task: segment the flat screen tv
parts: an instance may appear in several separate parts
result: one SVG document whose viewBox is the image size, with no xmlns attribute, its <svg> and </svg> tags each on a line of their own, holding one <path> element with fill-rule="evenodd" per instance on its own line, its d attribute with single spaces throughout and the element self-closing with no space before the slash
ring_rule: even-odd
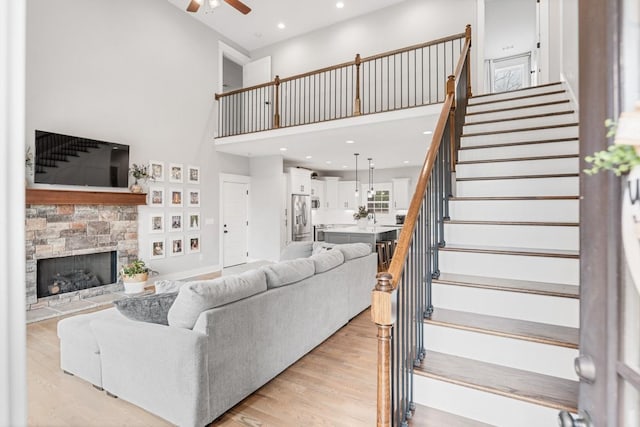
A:
<svg viewBox="0 0 640 427">
<path fill-rule="evenodd" d="M 36 130 L 35 135 L 35 183 L 69 185 L 126 188 L 128 184 L 129 154 L 129 146 L 120 144 Z"/>
</svg>

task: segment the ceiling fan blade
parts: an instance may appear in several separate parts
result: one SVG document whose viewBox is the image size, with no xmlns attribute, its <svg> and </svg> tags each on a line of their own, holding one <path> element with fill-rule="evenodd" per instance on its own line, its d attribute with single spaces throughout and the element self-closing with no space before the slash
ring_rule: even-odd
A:
<svg viewBox="0 0 640 427">
<path fill-rule="evenodd" d="M 250 12 L 251 12 L 251 8 L 249 8 L 249 7 L 239 0 L 224 0 L 225 2 L 236 9 L 240 12 L 246 15 Z"/>
<path fill-rule="evenodd" d="M 193 12 L 191 13 L 197 12 L 200 7 L 202 3 L 202 0 L 190 0 L 190 2 L 186 10 L 189 12 Z"/>
</svg>

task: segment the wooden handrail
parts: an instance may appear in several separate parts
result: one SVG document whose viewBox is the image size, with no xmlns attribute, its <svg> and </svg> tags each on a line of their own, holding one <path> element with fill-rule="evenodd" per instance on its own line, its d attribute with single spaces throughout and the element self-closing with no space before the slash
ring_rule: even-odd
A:
<svg viewBox="0 0 640 427">
<path fill-rule="evenodd" d="M 465 33 L 460 33 L 454 35 L 414 45 L 378 54 L 364 58 L 362 58 L 362 62 L 367 62 L 398 54 L 404 53 L 409 51 L 423 48 L 458 39 L 465 37 Z"/>
</svg>

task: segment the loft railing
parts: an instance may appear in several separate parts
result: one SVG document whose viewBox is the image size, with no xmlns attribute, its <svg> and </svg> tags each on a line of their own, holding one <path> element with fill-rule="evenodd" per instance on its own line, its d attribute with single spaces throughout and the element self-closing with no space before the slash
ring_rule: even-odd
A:
<svg viewBox="0 0 640 427">
<path fill-rule="evenodd" d="M 445 82 L 447 75 L 453 74 L 456 60 L 465 43 L 465 32 L 452 36 L 364 58 L 358 54 L 353 61 L 285 78 L 277 77 L 271 82 L 215 95 L 218 105 L 218 137 L 224 137 L 345 118 L 366 114 L 378 113 L 444 102 L 446 94 Z"/>
<path fill-rule="evenodd" d="M 452 195 L 452 181 L 468 97 L 471 97 L 470 67 L 471 27 L 467 26 L 464 46 L 454 72 L 446 81 L 446 96 L 401 233 L 388 272 L 378 274 L 376 286 L 372 294 L 372 319 L 378 328 L 377 401 L 377 427 L 406 426 L 415 409 L 413 401 L 413 368 L 423 363 L 425 356 L 425 338 L 423 334 L 423 319 L 430 316 L 433 310 L 431 287 L 432 279 L 439 277 L 439 248 L 445 247 L 444 222 L 449 216 L 448 200 Z"/>
</svg>

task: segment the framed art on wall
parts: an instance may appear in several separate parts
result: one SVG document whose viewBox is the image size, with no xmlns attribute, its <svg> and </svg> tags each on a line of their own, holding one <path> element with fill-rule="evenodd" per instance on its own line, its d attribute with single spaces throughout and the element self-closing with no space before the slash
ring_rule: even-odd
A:
<svg viewBox="0 0 640 427">
<path fill-rule="evenodd" d="M 160 182 L 164 181 L 164 162 L 151 160 L 149 163 L 149 172 L 153 181 Z"/>
<path fill-rule="evenodd" d="M 159 239 L 152 239 L 150 243 L 150 259 L 159 259 L 165 257 L 165 238 Z"/>
<path fill-rule="evenodd" d="M 184 240 L 183 236 L 178 238 L 171 238 L 171 242 L 170 255 L 173 256 L 178 256 L 183 255 L 184 251 Z"/>
<path fill-rule="evenodd" d="M 193 207 L 199 207 L 200 205 L 200 190 L 189 189 L 188 192 L 188 206 Z"/>
<path fill-rule="evenodd" d="M 150 223 L 149 221 L 150 227 L 150 233 L 154 233 L 156 234 L 160 233 L 164 233 L 164 215 L 162 214 L 152 214 L 150 217 Z"/>
<path fill-rule="evenodd" d="M 177 164 L 171 163 L 169 166 L 169 182 L 176 183 L 183 183 L 183 165 L 181 164 Z"/>
<path fill-rule="evenodd" d="M 190 231 L 200 230 L 200 213 L 198 212 L 189 212 L 188 216 L 187 227 Z"/>
<path fill-rule="evenodd" d="M 181 212 L 179 213 L 171 213 L 169 216 L 170 221 L 169 222 L 170 226 L 169 231 L 172 232 L 179 232 L 183 230 L 183 216 Z"/>
<path fill-rule="evenodd" d="M 182 207 L 183 205 L 183 190 L 181 189 L 171 189 L 170 192 L 170 206 L 173 207 Z"/>
<path fill-rule="evenodd" d="M 200 168 L 196 166 L 193 166 L 189 165 L 187 169 L 187 182 L 190 184 L 199 184 L 200 182 Z"/>
<path fill-rule="evenodd" d="M 164 187 L 159 187 L 151 186 L 149 189 L 149 198 L 148 205 L 154 207 L 164 207 Z"/>
<path fill-rule="evenodd" d="M 196 235 L 188 237 L 187 242 L 187 251 L 189 254 L 194 253 L 199 253 L 200 251 L 200 237 L 199 235 Z"/>
</svg>

